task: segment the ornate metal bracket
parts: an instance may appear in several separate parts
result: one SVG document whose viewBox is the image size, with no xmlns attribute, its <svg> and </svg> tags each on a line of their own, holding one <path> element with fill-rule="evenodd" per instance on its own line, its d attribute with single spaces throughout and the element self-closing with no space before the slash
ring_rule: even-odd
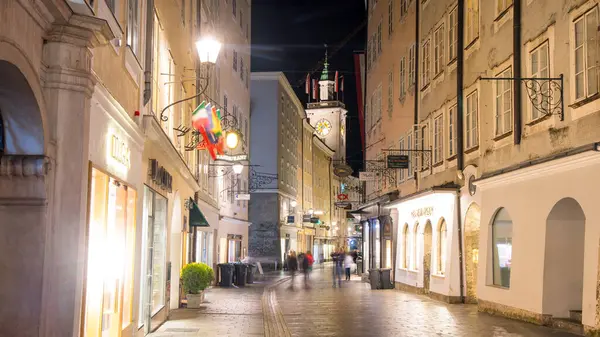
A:
<svg viewBox="0 0 600 337">
<path fill-rule="evenodd" d="M 396 173 L 395 169 L 388 169 L 385 160 L 366 160 L 366 171 L 374 172 L 379 177 L 387 178 L 392 185 L 396 185 Z"/>
<path fill-rule="evenodd" d="M 208 169 L 208 177 L 210 178 L 214 178 L 223 177 L 228 175 L 232 173 L 233 171 L 232 167 L 221 167 L 209 166 Z"/>
<path fill-rule="evenodd" d="M 517 80 L 523 82 L 525 85 L 529 99 L 534 109 L 547 116 L 555 115 L 559 115 L 562 122 L 564 119 L 564 95 L 563 91 L 564 85 L 564 77 L 562 73 L 558 78 L 521 78 L 495 77 L 491 78 L 487 77 L 481 78 L 482 80 L 503 81 L 501 80 L 513 81 Z"/>
<path fill-rule="evenodd" d="M 250 170 L 248 190 L 251 192 L 255 191 L 266 185 L 270 184 L 278 179 L 278 174 L 265 173 L 257 171 L 251 167 Z"/>
</svg>

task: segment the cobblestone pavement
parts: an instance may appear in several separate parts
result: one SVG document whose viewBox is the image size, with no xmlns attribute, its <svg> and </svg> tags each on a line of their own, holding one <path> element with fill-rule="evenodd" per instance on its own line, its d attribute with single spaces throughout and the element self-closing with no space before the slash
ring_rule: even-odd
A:
<svg viewBox="0 0 600 337">
<path fill-rule="evenodd" d="M 485 337 L 489 336 L 524 337 L 537 337 L 546 336 L 559 337 L 576 336 L 571 334 L 535 325 L 479 313 L 475 305 L 451 305 L 435 301 L 423 296 L 406 293 L 395 290 L 370 290 L 369 284 L 361 282 L 355 275 L 351 281 L 343 283 L 342 288 L 332 288 L 331 269 L 326 267 L 322 269 L 316 268 L 311 277 L 311 287 L 305 290 L 302 278 L 296 278 L 294 290 L 289 289 L 290 281 L 280 284 L 276 290 L 276 298 L 288 328 L 292 335 L 305 337 L 318 336 L 395 336 L 410 337 L 441 336 Z"/>
<path fill-rule="evenodd" d="M 282 278 L 282 275 L 270 275 L 261 280 L 257 280 L 254 284 L 241 288 L 223 288 L 217 287 L 206 290 L 205 302 L 200 309 L 179 309 L 171 311 L 169 320 L 162 325 L 157 331 L 148 336 L 152 337 L 192 337 L 201 336 L 205 337 L 220 336 L 241 336 L 248 337 L 265 336 L 262 302 L 263 292 L 265 286 Z"/>
</svg>

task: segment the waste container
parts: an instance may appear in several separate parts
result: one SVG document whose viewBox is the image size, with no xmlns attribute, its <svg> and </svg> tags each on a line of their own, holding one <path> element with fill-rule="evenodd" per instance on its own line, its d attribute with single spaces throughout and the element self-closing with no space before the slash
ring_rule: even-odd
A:
<svg viewBox="0 0 600 337">
<path fill-rule="evenodd" d="M 391 281 L 391 269 L 379 269 L 381 286 L 381 289 L 393 289 L 394 287 L 392 282 Z"/>
<path fill-rule="evenodd" d="M 369 277 L 371 288 L 372 290 L 381 289 L 381 274 L 378 269 L 370 269 L 369 272 Z"/>
<path fill-rule="evenodd" d="M 220 280 L 219 285 L 222 287 L 228 287 L 232 286 L 233 280 L 233 265 L 226 263 L 222 263 L 224 264 L 218 264 Z"/>
<path fill-rule="evenodd" d="M 247 268 L 247 272 L 246 283 L 251 284 L 254 282 L 254 274 L 256 270 L 256 265 L 252 264 L 246 264 Z"/>
<path fill-rule="evenodd" d="M 363 263 L 362 259 L 357 259 L 357 263 L 356 261 L 357 267 L 357 275 L 361 275 L 363 273 L 362 269 L 363 267 Z"/>
<path fill-rule="evenodd" d="M 246 285 L 247 269 L 247 268 L 246 264 L 240 263 L 236 263 L 234 264 L 235 268 L 235 285 L 239 287 L 242 287 Z"/>
</svg>

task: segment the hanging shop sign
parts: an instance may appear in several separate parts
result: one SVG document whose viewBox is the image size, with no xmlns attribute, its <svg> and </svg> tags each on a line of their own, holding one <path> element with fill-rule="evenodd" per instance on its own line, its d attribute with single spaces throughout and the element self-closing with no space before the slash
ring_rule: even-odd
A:
<svg viewBox="0 0 600 337">
<path fill-rule="evenodd" d="M 348 194 L 342 193 L 341 193 L 337 195 L 337 199 L 341 201 L 345 201 L 348 200 Z"/>
<path fill-rule="evenodd" d="M 158 161 L 155 159 L 150 159 L 149 170 L 149 175 L 150 179 L 162 189 L 172 193 L 172 177 L 170 173 L 163 167 L 159 165 Z"/>
<path fill-rule="evenodd" d="M 407 169 L 408 167 L 409 161 L 409 157 L 406 155 L 388 155 L 387 158 L 387 168 L 394 169 Z"/>
<path fill-rule="evenodd" d="M 216 156 L 216 160 L 224 161 L 229 162 L 235 162 L 246 161 L 248 160 L 248 156 L 247 154 L 233 155 L 219 154 L 217 155 Z"/>
<path fill-rule="evenodd" d="M 359 180 L 362 181 L 374 181 L 376 178 L 376 174 L 375 172 L 365 171 L 363 172 L 359 172 Z"/>
<path fill-rule="evenodd" d="M 306 214 L 304 215 L 303 216 L 303 223 L 309 223 L 311 220 L 311 216 L 310 214 Z"/>
<path fill-rule="evenodd" d="M 221 117 L 220 110 L 205 101 L 204 101 L 193 111 L 192 118 L 192 125 L 200 134 L 204 141 L 198 144 L 198 149 L 200 150 L 207 149 L 213 160 L 217 160 L 217 155 L 223 155 L 224 151 L 225 139 L 221 125 Z"/>
<path fill-rule="evenodd" d="M 110 158 L 119 163 L 127 168 L 130 168 L 131 159 L 131 152 L 129 148 L 126 143 L 117 136 L 112 133 L 110 140 Z"/>
<path fill-rule="evenodd" d="M 352 205 L 351 204 L 351 203 L 347 201 L 337 201 L 339 202 L 335 202 L 334 205 L 339 208 L 345 209 Z"/>
<path fill-rule="evenodd" d="M 295 216 L 291 215 L 289 216 L 287 216 L 287 222 L 288 224 L 293 223 L 295 223 Z"/>
<path fill-rule="evenodd" d="M 357 232 L 361 232 L 362 230 L 362 225 L 358 224 L 356 225 L 355 226 L 355 231 Z"/>
<path fill-rule="evenodd" d="M 320 224 L 321 222 L 319 218 L 317 217 L 311 217 L 310 219 L 310 223 L 315 224 Z"/>
<path fill-rule="evenodd" d="M 423 207 L 414 210 L 411 212 L 411 216 L 414 218 L 418 218 L 424 216 L 431 216 L 433 213 L 433 207 Z"/>
<path fill-rule="evenodd" d="M 353 172 L 352 168 L 346 164 L 342 164 L 338 164 L 334 165 L 333 172 L 337 177 L 344 178 L 350 176 Z"/>
</svg>

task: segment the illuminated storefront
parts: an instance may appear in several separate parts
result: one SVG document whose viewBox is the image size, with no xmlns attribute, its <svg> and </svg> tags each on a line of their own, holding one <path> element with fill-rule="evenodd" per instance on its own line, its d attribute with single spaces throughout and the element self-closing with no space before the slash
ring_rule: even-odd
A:
<svg viewBox="0 0 600 337">
<path fill-rule="evenodd" d="M 133 335 L 133 324 L 137 307 L 133 302 L 138 288 L 135 283 L 136 267 L 136 252 L 139 248 L 138 239 L 140 233 L 141 205 L 140 194 L 143 189 L 140 175 L 143 138 L 127 114 L 110 96 L 103 87 L 97 85 L 91 103 L 89 154 L 90 159 L 88 201 L 88 217 L 86 233 L 86 263 L 82 313 L 81 336 L 90 337 L 124 337 Z"/>
</svg>

